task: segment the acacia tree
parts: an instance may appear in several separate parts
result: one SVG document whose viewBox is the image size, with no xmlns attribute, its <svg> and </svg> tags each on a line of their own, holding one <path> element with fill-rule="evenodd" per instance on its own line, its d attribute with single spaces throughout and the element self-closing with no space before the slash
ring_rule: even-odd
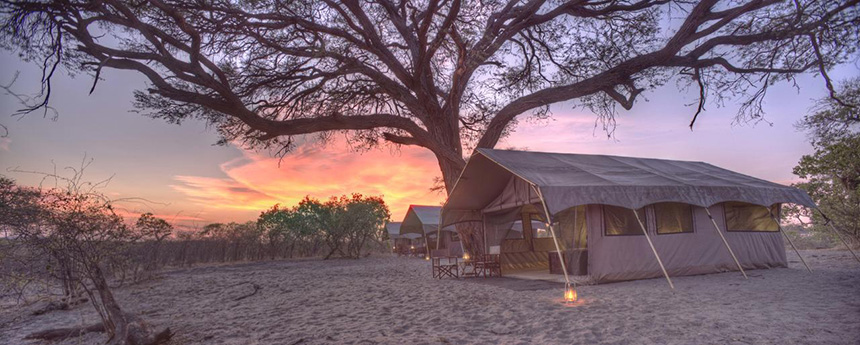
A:
<svg viewBox="0 0 860 345">
<path fill-rule="evenodd" d="M 223 142 L 236 142 L 251 148 L 275 148 L 280 155 L 290 151 L 297 135 L 316 134 L 324 140 L 339 131 L 345 132 L 353 147 L 364 148 L 384 142 L 424 147 L 435 153 L 446 189 L 451 189 L 473 147 L 493 148 L 525 116 L 548 118 L 550 104 L 569 101 L 593 111 L 609 132 L 618 106 L 630 110 L 643 92 L 672 81 L 699 90 L 699 100 L 690 125 L 709 102 L 720 104 L 724 97 L 740 97 L 740 121 L 761 118 L 761 104 L 769 85 L 805 72 L 820 73 L 833 94 L 827 70 L 856 52 L 859 26 L 857 0 L 556 0 L 327 0 L 193 1 L 187 0 L 71 1 L 0 0 L 5 46 L 44 65 L 43 98 L 23 112 L 47 107 L 52 78 L 58 66 L 94 74 L 93 89 L 103 68 L 135 71 L 148 78 L 148 87 L 135 93 L 135 104 L 151 116 L 176 123 L 192 118 L 202 119 L 217 127 Z"/>
<path fill-rule="evenodd" d="M 290 215 L 289 209 L 280 208 L 278 203 L 268 210 L 262 212 L 258 218 L 257 222 L 257 226 L 261 228 L 265 235 L 265 239 L 269 247 L 269 255 L 272 260 L 276 258 L 276 253 L 281 252 L 283 257 L 292 257 L 293 252 L 297 239 L 289 227 Z"/>
<path fill-rule="evenodd" d="M 342 197 L 343 209 L 341 217 L 343 226 L 346 230 L 347 252 L 351 258 L 360 258 L 363 252 L 370 241 L 380 244 L 383 234 L 387 234 L 384 227 L 386 222 L 390 220 L 390 212 L 384 201 L 381 197 L 373 196 L 364 197 L 360 194 L 354 194 L 348 199 Z"/>
<path fill-rule="evenodd" d="M 151 246 L 147 246 L 147 254 L 148 258 L 146 266 L 147 270 L 153 271 L 158 268 L 159 252 L 162 242 L 173 233 L 173 226 L 165 220 L 160 218 L 155 217 L 152 213 L 148 212 L 140 215 L 135 225 L 141 239 L 142 240 L 151 242 Z"/>
<path fill-rule="evenodd" d="M 811 143 L 815 150 L 813 154 L 803 156 L 794 169 L 794 173 L 806 181 L 794 185 L 808 192 L 829 219 L 825 220 L 819 213 L 797 205 L 789 209 L 789 216 L 799 216 L 798 219 L 808 218 L 812 220 L 812 229 L 829 232 L 823 224 L 829 221 L 834 222 L 835 228 L 856 243 L 860 242 L 860 78 L 856 78 L 843 83 L 837 99 L 822 99 L 813 113 L 807 116 L 798 124 L 799 128 L 808 131 Z"/>
</svg>

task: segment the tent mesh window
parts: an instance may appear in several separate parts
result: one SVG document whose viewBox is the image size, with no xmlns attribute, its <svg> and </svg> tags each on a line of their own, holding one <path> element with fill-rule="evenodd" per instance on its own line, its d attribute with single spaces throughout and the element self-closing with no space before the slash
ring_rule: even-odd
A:
<svg viewBox="0 0 860 345">
<path fill-rule="evenodd" d="M 533 231 L 533 238 L 551 238 L 552 236 L 548 228 L 541 217 L 537 214 L 531 214 L 531 227 Z"/>
<path fill-rule="evenodd" d="M 586 205 L 572 207 L 558 213 L 554 218 L 558 222 L 554 223 L 556 231 L 556 235 L 560 237 L 561 242 L 568 247 L 578 249 L 585 249 L 587 246 L 587 235 L 586 218 L 585 214 L 586 209 Z"/>
<path fill-rule="evenodd" d="M 657 234 L 666 234 L 689 233 L 693 233 L 693 210 L 691 205 L 682 203 L 670 202 L 658 203 L 653 205 L 656 221 L 656 230 Z"/>
<path fill-rule="evenodd" d="M 604 230 L 606 236 L 615 236 L 644 235 L 640 226 L 637 220 L 633 210 L 621 207 L 609 205 L 603 205 Z M 636 210 L 643 224 L 647 224 L 646 215 L 644 208 Z"/>
<path fill-rule="evenodd" d="M 758 205 L 740 202 L 727 202 L 723 204 L 727 231 L 748 232 L 775 232 L 779 231 L 778 225 L 771 216 L 771 211 L 774 216 L 778 217 L 780 208 L 779 204 L 773 205 L 770 210 L 768 208 Z"/>
</svg>

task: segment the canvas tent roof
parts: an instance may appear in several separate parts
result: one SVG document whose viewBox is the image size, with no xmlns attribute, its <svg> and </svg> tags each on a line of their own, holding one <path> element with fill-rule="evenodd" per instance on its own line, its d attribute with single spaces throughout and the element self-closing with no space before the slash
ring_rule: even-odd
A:
<svg viewBox="0 0 860 345">
<path fill-rule="evenodd" d="M 607 204 L 633 209 L 660 202 L 680 202 L 705 207 L 726 201 L 739 201 L 766 206 L 778 203 L 794 203 L 815 208 L 814 203 L 806 193 L 798 189 L 763 180 L 700 162 L 598 155 L 551 153 L 504 150 L 478 149 L 468 162 L 444 206 L 443 225 L 481 220 L 481 210 L 486 212 L 488 206 L 496 206 L 499 210 L 510 206 L 540 203 L 540 198 L 530 185 L 537 186 L 544 198 L 548 209 L 553 214 L 573 206 L 589 204 Z"/>
<path fill-rule="evenodd" d="M 417 234 L 421 236 L 438 231 L 441 208 L 441 206 L 432 206 L 410 205 L 406 215 L 400 227 L 400 235 Z M 442 229 L 448 231 L 454 231 L 450 229 Z"/>
<path fill-rule="evenodd" d="M 393 239 L 404 238 L 412 240 L 419 238 L 423 236 L 423 234 L 416 234 L 412 233 L 402 234 L 400 233 L 400 229 L 403 222 L 390 222 L 386 224 L 386 229 L 389 234 L 389 238 Z"/>
<path fill-rule="evenodd" d="M 386 229 L 390 238 L 392 239 L 399 238 L 400 236 L 400 228 L 401 222 L 390 222 L 386 224 Z"/>
</svg>

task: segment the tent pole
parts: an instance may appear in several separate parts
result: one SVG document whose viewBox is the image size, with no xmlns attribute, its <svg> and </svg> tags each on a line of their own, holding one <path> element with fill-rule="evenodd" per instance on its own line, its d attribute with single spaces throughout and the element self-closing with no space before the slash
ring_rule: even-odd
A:
<svg viewBox="0 0 860 345">
<path fill-rule="evenodd" d="M 860 262 L 860 258 L 853 250 L 849 245 L 844 239 L 833 224 L 833 223 L 830 218 L 826 217 L 826 216 L 819 208 L 815 208 L 819 213 L 825 220 L 825 224 L 828 225 L 837 236 L 840 240 L 852 254 L 857 261 Z"/>
<path fill-rule="evenodd" d="M 489 250 L 487 241 L 486 224 L 486 218 L 485 214 L 482 213 L 482 219 L 481 226 L 483 237 L 483 254 L 489 254 L 488 252 Z M 462 237 L 461 239 L 461 244 L 462 242 Z"/>
<path fill-rule="evenodd" d="M 550 216 L 547 205 L 543 196 L 538 187 L 532 184 L 532 188 L 534 189 L 538 196 L 541 201 L 545 214 L 545 218 L 548 227 L 550 231 L 556 248 L 559 261 L 561 265 L 566 284 L 565 288 L 567 289 L 571 284 L 566 267 L 561 249 L 551 221 Z"/>
<path fill-rule="evenodd" d="M 425 260 L 429 260 L 430 258 L 429 238 L 426 230 L 424 227 L 423 222 L 422 225 L 422 230 L 424 235 L 425 243 Z"/>
<path fill-rule="evenodd" d="M 440 248 L 442 231 L 442 225 L 443 221 L 441 220 L 445 219 L 442 216 L 444 210 L 444 206 L 440 211 L 439 220 L 437 226 L 437 250 L 441 249 Z"/>
<path fill-rule="evenodd" d="M 671 289 L 674 290 L 674 286 L 663 264 L 661 259 L 658 254 L 655 247 L 652 242 L 648 234 L 645 226 L 642 222 L 636 210 L 632 209 L 637 220 L 641 228 L 652 251 L 655 256 L 660 267 Z"/>
<path fill-rule="evenodd" d="M 765 207 L 772 220 L 777 224 L 778 229 L 783 235 L 787 240 L 802 262 L 808 271 L 808 272 L 812 273 L 812 271 L 804 259 L 800 254 L 798 250 L 790 238 L 781 226 L 779 221 L 773 214 L 770 207 Z"/>
<path fill-rule="evenodd" d="M 742 267 L 733 251 L 730 247 L 725 237 L 722 233 L 717 224 L 715 220 L 712 216 L 710 212 L 708 207 L 705 207 L 706 212 L 713 225 L 715 230 L 718 234 L 722 240 L 737 266 L 743 275 L 746 280 L 748 277 Z"/>
</svg>

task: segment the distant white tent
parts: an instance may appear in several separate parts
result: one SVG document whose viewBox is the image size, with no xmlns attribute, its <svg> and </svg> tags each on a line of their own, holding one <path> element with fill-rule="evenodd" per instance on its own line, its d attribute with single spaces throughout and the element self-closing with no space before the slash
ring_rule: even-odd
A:
<svg viewBox="0 0 860 345">
<path fill-rule="evenodd" d="M 452 227 L 442 227 L 440 236 L 440 227 L 439 225 L 441 206 L 410 205 L 402 223 L 401 223 L 399 232 L 401 236 L 409 236 L 420 237 L 424 239 L 428 250 L 441 249 L 446 250 L 448 255 L 458 255 L 462 254 L 462 246 L 457 235 L 456 230 Z"/>
<path fill-rule="evenodd" d="M 401 222 L 390 222 L 386 224 L 386 228 L 389 240 L 393 250 L 396 252 L 399 247 L 403 245 L 406 245 L 404 240 L 408 240 L 399 234 Z"/>
<path fill-rule="evenodd" d="M 501 247 L 503 268 L 508 270 L 546 268 L 550 265 L 550 254 L 557 255 L 567 280 L 568 271 L 588 275 L 601 282 L 647 278 L 665 275 L 671 286 L 669 275 L 698 274 L 750 268 L 785 267 L 787 262 L 777 217 L 780 203 L 792 203 L 815 208 L 814 203 L 804 191 L 727 170 L 706 163 L 598 155 L 568 154 L 479 149 L 469 160 L 442 209 L 440 226 L 444 227 L 463 222 L 480 222 L 484 226 L 485 246 Z"/>
</svg>

